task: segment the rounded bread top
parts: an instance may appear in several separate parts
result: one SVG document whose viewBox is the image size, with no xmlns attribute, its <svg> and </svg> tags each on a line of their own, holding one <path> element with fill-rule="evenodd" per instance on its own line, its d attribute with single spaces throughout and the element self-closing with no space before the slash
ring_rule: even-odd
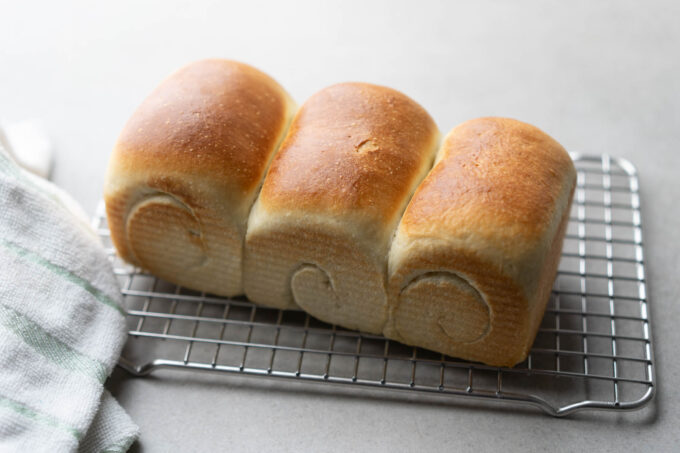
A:
<svg viewBox="0 0 680 453">
<path fill-rule="evenodd" d="M 222 59 L 208 59 L 189 64 L 168 77 L 144 100 L 125 125 L 114 148 L 111 165 L 126 175 L 139 173 L 150 176 L 192 175 L 189 179 L 207 179 L 238 193 L 245 194 L 256 191 L 274 151 L 284 132 L 290 117 L 293 104 L 288 95 L 277 82 L 262 72 L 246 64 Z"/>
<path fill-rule="evenodd" d="M 539 240 L 559 223 L 575 183 L 575 170 L 569 155 L 560 144 L 536 127 L 513 119 L 488 117 L 467 121 L 454 128 L 444 140 L 434 167 L 416 191 L 403 216 L 400 229 L 412 239 L 420 237 L 454 238 L 458 240 L 473 241 L 484 238 L 486 243 L 492 242 L 503 248 L 520 248 L 528 242 Z"/>
<path fill-rule="evenodd" d="M 259 200 L 262 208 L 270 212 L 281 210 L 313 213 L 338 217 L 358 215 L 372 222 L 388 225 L 403 209 L 408 198 L 431 164 L 439 134 L 435 123 L 427 112 L 412 99 L 393 89 L 365 83 L 341 83 L 323 89 L 307 100 L 298 112 L 279 152 L 275 157 L 263 185 Z"/>
</svg>

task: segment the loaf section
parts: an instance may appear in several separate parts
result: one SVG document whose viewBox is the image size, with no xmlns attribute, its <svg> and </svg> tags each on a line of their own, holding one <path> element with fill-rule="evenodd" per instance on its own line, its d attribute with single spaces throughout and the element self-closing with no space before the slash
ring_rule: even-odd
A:
<svg viewBox="0 0 680 453">
<path fill-rule="evenodd" d="M 411 195 L 431 166 L 438 146 L 439 134 L 435 123 L 424 109 L 408 97 L 392 89 L 364 83 L 345 83 L 328 87 L 315 94 L 301 107 L 279 152 L 274 159 L 250 216 L 245 244 L 244 285 L 246 295 L 253 302 L 280 308 L 300 307 L 321 320 L 366 332 L 381 333 L 387 320 L 386 266 L 390 242 L 401 215 Z"/>
<path fill-rule="evenodd" d="M 165 80 L 137 109 L 121 132 L 108 166 L 104 196 L 112 240 L 120 257 L 166 280 L 188 288 L 224 296 L 245 294 L 253 303 L 284 309 L 301 309 L 326 322 L 371 333 L 452 356 L 496 366 L 513 366 L 526 358 L 541 322 L 558 266 L 576 180 L 575 169 L 566 151 L 547 134 L 528 124 L 506 118 L 479 118 L 454 127 L 440 146 L 437 125 L 420 105 L 396 90 L 365 83 L 342 83 L 323 89 L 308 99 L 299 110 L 283 88 L 267 75 L 245 64 L 224 60 L 203 60 L 186 66 Z"/>
<path fill-rule="evenodd" d="M 389 320 L 383 332 L 387 337 L 457 357 L 499 366 L 512 366 L 526 358 L 543 316 L 557 270 L 576 180 L 575 168 L 568 154 L 557 142 L 535 127 L 515 120 L 500 118 L 483 118 L 466 122 L 452 130 L 443 142 L 434 167 L 416 191 L 401 220 L 389 254 L 388 279 Z"/>
<path fill-rule="evenodd" d="M 242 249 L 248 216 L 270 162 L 285 135 L 295 110 L 295 104 L 281 86 L 271 78 L 253 67 L 235 61 L 212 59 L 189 64 L 169 77 L 145 99 L 126 124 L 117 141 L 108 166 L 104 194 L 112 240 L 120 256 L 166 280 L 193 289 L 228 296 L 242 294 Z"/>
</svg>

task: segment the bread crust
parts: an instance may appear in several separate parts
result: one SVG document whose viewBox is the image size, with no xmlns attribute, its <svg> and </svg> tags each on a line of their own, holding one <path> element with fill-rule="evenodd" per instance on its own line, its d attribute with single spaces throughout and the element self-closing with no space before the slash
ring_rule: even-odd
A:
<svg viewBox="0 0 680 453">
<path fill-rule="evenodd" d="M 511 366 L 525 359 L 535 337 L 556 273 L 576 181 L 574 165 L 560 144 L 534 126 L 507 118 L 482 118 L 466 122 L 451 130 L 436 154 L 439 136 L 435 122 L 421 106 L 394 89 L 363 83 L 342 83 L 323 89 L 308 100 L 293 119 L 294 103 L 275 81 L 251 66 L 227 60 L 205 60 L 188 65 L 169 77 L 144 101 L 126 124 L 114 148 L 107 173 L 105 197 L 111 237 L 121 257 L 179 285 L 228 297 L 245 292 L 253 302 L 280 308 L 302 308 L 322 320 L 493 366 Z"/>
<path fill-rule="evenodd" d="M 242 245 L 248 216 L 267 168 L 286 132 L 295 108 L 294 102 L 273 79 L 251 66 L 230 60 L 210 59 L 192 63 L 182 68 L 163 81 L 139 106 L 125 125 L 115 145 L 108 167 L 104 193 L 112 239 L 121 257 L 134 264 L 146 268 L 162 278 L 189 288 L 230 296 L 242 293 L 241 272 Z"/>
<path fill-rule="evenodd" d="M 120 159 L 128 169 L 154 169 L 157 175 L 186 173 L 189 169 L 196 178 L 208 178 L 215 183 L 239 193 L 247 193 L 255 190 L 259 185 L 272 155 L 272 151 L 280 140 L 290 118 L 292 101 L 279 84 L 267 75 L 244 63 L 220 59 L 208 59 L 192 63 L 180 69 L 165 80 L 146 98 L 129 119 L 120 134 L 114 149 L 115 159 Z"/>
<path fill-rule="evenodd" d="M 279 153 L 272 163 L 260 196 L 260 202 L 263 208 L 271 212 L 296 210 L 320 213 L 339 217 L 348 213 L 354 216 L 363 216 L 369 224 L 387 225 L 400 214 L 423 165 L 423 155 L 429 153 L 438 138 L 438 129 L 429 114 L 419 105 L 396 90 L 366 83 L 342 83 L 325 88 L 308 99 L 297 114 Z M 427 165 L 431 166 L 432 156 L 426 156 Z"/>
<path fill-rule="evenodd" d="M 524 359 L 534 338 L 554 280 L 576 180 L 575 168 L 566 151 L 557 142 L 534 126 L 507 118 L 481 118 L 460 124 L 448 134 L 438 154 L 436 164 L 414 194 L 402 218 L 390 252 L 389 267 L 389 300 L 391 317 L 384 334 L 408 343 L 426 347 L 448 354 L 493 365 L 512 365 Z M 432 334 L 424 327 L 420 331 L 400 332 L 396 324 L 409 325 L 397 317 L 404 292 L 416 277 L 429 273 L 448 273 L 463 280 L 476 290 L 489 308 L 489 330 L 483 337 L 467 336 L 474 341 L 457 341 Z M 421 310 L 428 311 L 428 298 L 434 290 L 429 289 L 422 293 Z M 449 316 L 448 309 L 455 309 L 452 300 L 451 307 L 441 306 L 437 316 Z M 467 292 L 468 306 L 478 303 Z M 407 315 L 416 320 L 418 314 L 412 311 Z"/>
<path fill-rule="evenodd" d="M 415 188 L 431 167 L 438 144 L 439 134 L 435 123 L 423 108 L 403 94 L 389 88 L 363 83 L 343 83 L 326 88 L 308 99 L 298 112 L 280 151 L 274 159 L 250 216 L 246 239 L 244 265 L 244 284 L 246 295 L 255 302 L 282 308 L 299 306 L 322 320 L 374 333 L 381 332 L 386 320 L 385 270 L 389 244 L 401 214 Z"/>
</svg>

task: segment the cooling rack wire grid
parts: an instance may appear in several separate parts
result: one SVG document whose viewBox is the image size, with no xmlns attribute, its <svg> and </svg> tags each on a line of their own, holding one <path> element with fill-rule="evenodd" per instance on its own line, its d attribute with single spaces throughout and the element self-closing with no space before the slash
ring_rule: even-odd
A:
<svg viewBox="0 0 680 453">
<path fill-rule="evenodd" d="M 258 307 L 241 298 L 222 298 L 177 287 L 123 262 L 116 256 L 110 240 L 102 203 L 93 223 L 108 250 L 121 285 L 130 336 L 118 365 L 135 375 L 145 375 L 163 367 L 262 376 L 359 387 L 371 387 L 532 405 L 558 417 L 583 409 L 626 410 L 638 409 L 651 400 L 656 388 L 642 237 L 638 180 L 634 166 L 624 159 L 571 153 L 579 176 L 557 279 L 540 329 L 528 359 L 513 368 L 497 368 L 459 360 L 376 336 L 348 330 L 323 323 L 302 312 Z"/>
</svg>

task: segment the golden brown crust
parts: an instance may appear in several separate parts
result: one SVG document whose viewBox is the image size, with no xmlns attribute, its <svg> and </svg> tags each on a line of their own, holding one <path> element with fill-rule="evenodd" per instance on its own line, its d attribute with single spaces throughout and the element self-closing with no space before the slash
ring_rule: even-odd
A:
<svg viewBox="0 0 680 453">
<path fill-rule="evenodd" d="M 469 232 L 488 235 L 499 241 L 532 241 L 541 236 L 551 224 L 558 201 L 564 191 L 564 174 L 575 174 L 571 160 L 561 145 L 534 126 L 515 120 L 503 118 L 482 118 L 465 122 L 453 129 L 443 142 L 437 164 L 418 188 L 402 220 L 405 228 L 410 234 L 427 233 L 435 224 L 437 229 L 449 231 L 459 235 Z"/>
<path fill-rule="evenodd" d="M 424 109 L 405 95 L 389 88 L 363 83 L 343 83 L 326 88 L 312 96 L 300 109 L 279 152 L 273 161 L 259 198 L 265 209 L 290 209 L 339 214 L 350 211 L 364 215 L 373 222 L 383 222 L 398 215 L 420 169 L 424 153 L 429 153 L 438 138 L 438 131 L 435 123 Z"/>
<path fill-rule="evenodd" d="M 184 67 L 168 78 L 143 102 L 126 124 L 115 146 L 109 163 L 104 194 L 112 240 L 121 257 L 165 279 L 190 288 L 230 296 L 242 293 L 241 260 L 247 217 L 268 165 L 287 129 L 294 105 L 283 89 L 271 78 L 248 65 L 226 60 L 203 60 Z"/>
<path fill-rule="evenodd" d="M 403 216 L 390 252 L 388 303 L 391 317 L 384 334 L 408 343 L 433 349 L 446 354 L 499 366 L 511 366 L 525 358 L 538 328 L 555 276 L 577 174 L 568 155 L 557 142 L 535 127 L 515 120 L 500 118 L 483 118 L 466 122 L 453 129 L 443 143 L 434 167 L 416 191 Z M 451 319 L 453 326 L 464 324 L 460 318 L 469 317 L 474 328 L 462 335 L 447 335 L 445 326 L 437 325 L 436 320 Z M 463 301 L 442 302 L 438 285 L 454 286 Z M 482 336 L 474 336 L 481 328 L 480 303 L 489 307 L 489 330 Z M 413 286 L 422 275 L 439 275 L 426 285 Z M 459 340 L 466 337 L 475 341 Z"/>
<path fill-rule="evenodd" d="M 391 89 L 368 84 L 347 83 L 329 87 L 314 95 L 301 107 L 265 179 L 261 193 L 249 217 L 244 260 L 244 287 L 247 296 L 255 302 L 282 308 L 298 305 L 319 319 L 378 334 L 384 325 L 387 312 L 385 281 L 386 258 L 390 242 L 399 217 L 416 186 L 430 168 L 437 147 L 438 131 L 432 119 L 419 105 L 404 95 Z"/>
<path fill-rule="evenodd" d="M 158 173 L 181 173 L 188 168 L 197 176 L 209 178 L 234 190 L 245 192 L 253 191 L 259 184 L 271 156 L 271 150 L 275 147 L 288 120 L 289 99 L 287 95 L 275 81 L 255 68 L 239 62 L 210 58 L 187 65 L 169 77 L 145 99 L 126 124 L 117 141 L 114 153 L 130 167 L 158 169 Z"/>
</svg>

